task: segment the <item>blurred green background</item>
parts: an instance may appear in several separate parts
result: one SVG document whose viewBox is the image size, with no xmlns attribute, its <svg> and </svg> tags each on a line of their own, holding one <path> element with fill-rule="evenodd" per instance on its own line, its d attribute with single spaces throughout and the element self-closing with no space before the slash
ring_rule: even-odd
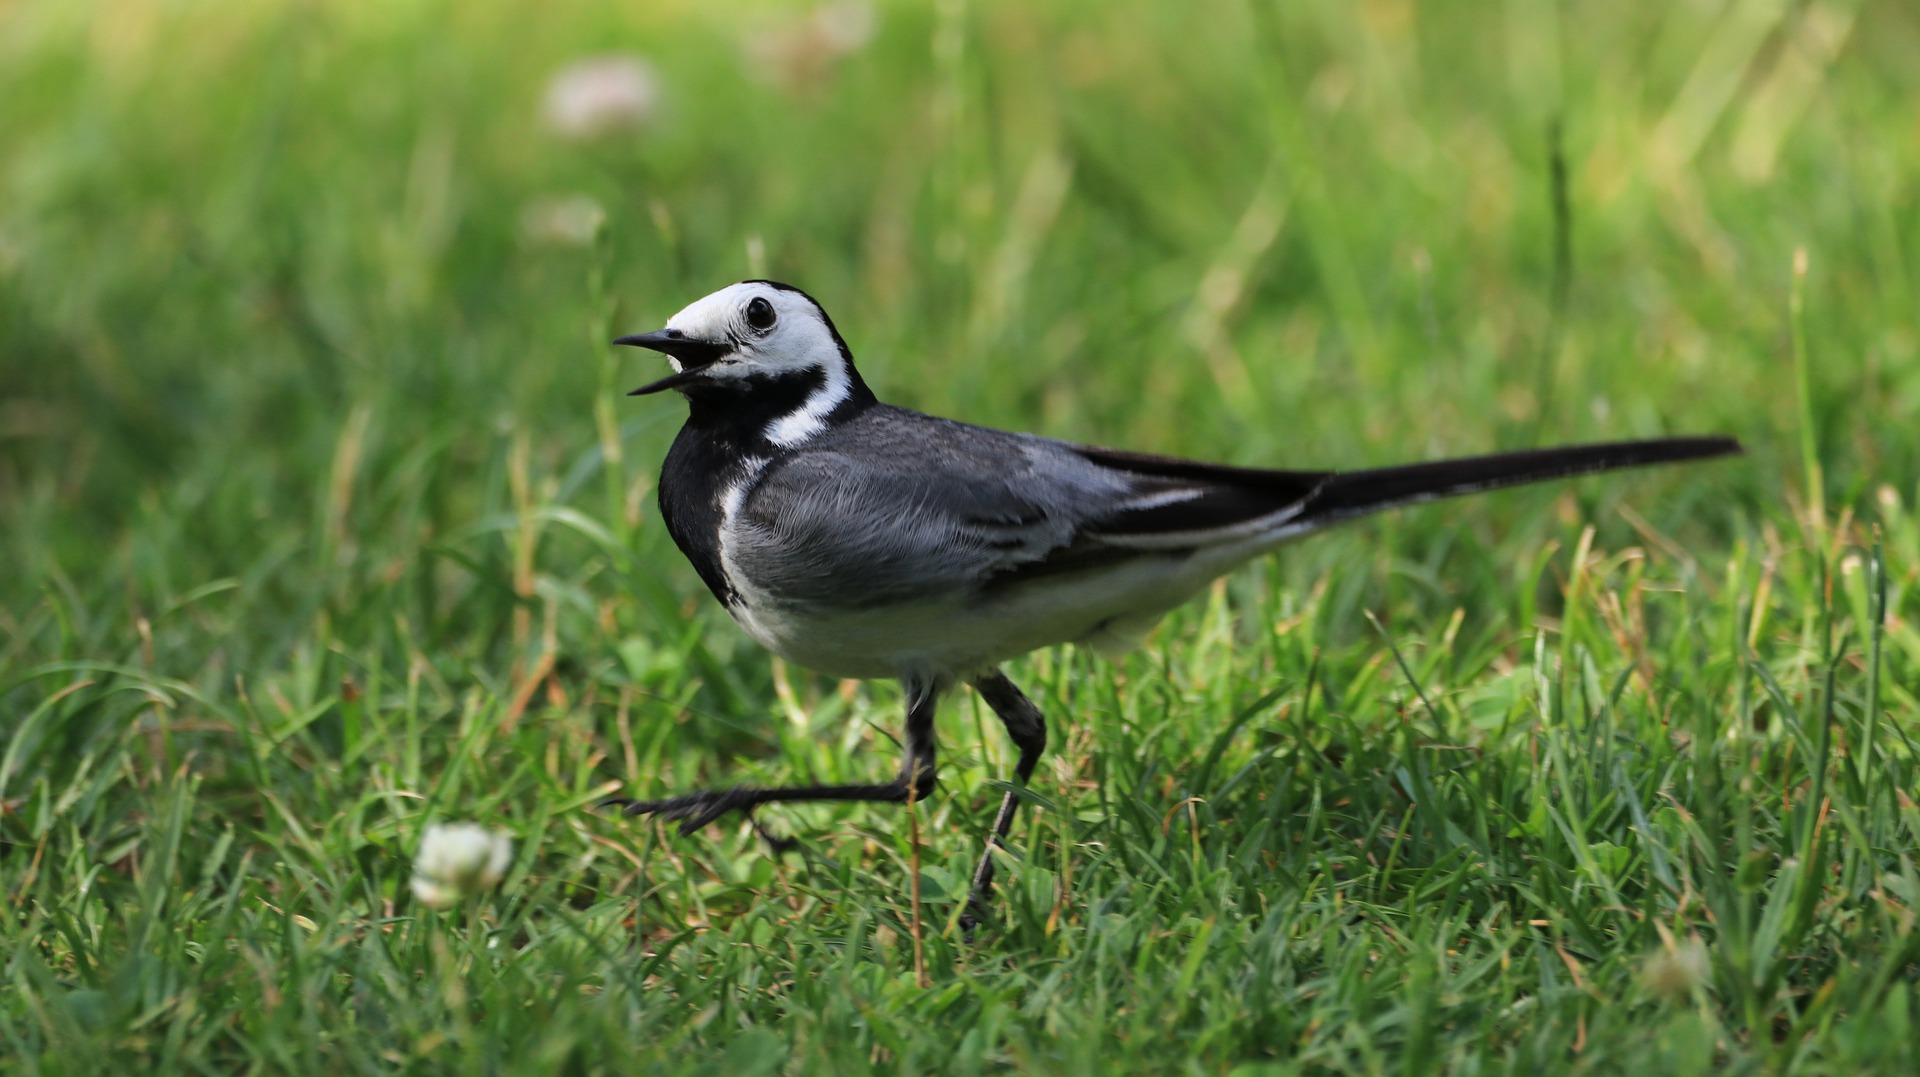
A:
<svg viewBox="0 0 1920 1077">
<path fill-rule="evenodd" d="M 1521 708 L 1515 661 L 1560 612 L 1566 552 L 1591 522 L 1601 551 L 1645 542 L 1683 566 L 1666 590 L 1709 594 L 1732 623 L 1820 591 L 1811 570 L 1777 594 L 1702 584 L 1780 562 L 1849 513 L 1898 523 L 1920 462 L 1920 9 L 1905 0 L 1678 0 L 1672 3 L 861 3 L 460 3 L 431 0 L 18 0 L 0 4 L 0 781 L 6 886 L 18 899 L 89 876 L 137 904 L 152 849 L 213 862 L 195 900 L 279 903 L 291 888 L 343 917 L 391 915 L 423 812 L 503 813 L 526 841 L 552 825 L 539 875 L 572 899 L 640 829 L 580 819 L 607 781 L 647 791 L 727 777 L 744 757 L 776 776 L 891 766 L 892 689 L 844 689 L 772 667 L 715 609 L 656 521 L 650 491 L 681 406 L 620 393 L 660 374 L 659 359 L 607 346 L 732 280 L 770 275 L 821 299 L 884 400 L 968 420 L 1127 448 L 1275 466 L 1348 467 L 1535 444 L 1717 431 L 1744 439 L 1744 461 L 1534 490 L 1392 517 L 1296 549 L 1233 585 L 1252 621 L 1300 634 L 1300 658 L 1220 659 L 1258 693 L 1316 662 L 1390 681 L 1369 613 L 1444 652 L 1466 619 L 1458 676 L 1499 707 Z M 60 935 L 30 914 L 14 943 L 91 984 L 140 946 L 104 928 Z M 957 750 L 971 777 L 940 854 L 962 864 L 992 775 L 969 704 Z M 16 963 L 45 1019 L 0 1027 L 22 1051 L 60 1042 L 59 1004 Z M 1806 394 L 1796 391 L 1788 311 L 1796 250 L 1805 250 Z M 766 889 L 765 860 L 739 835 L 723 877 Z M 1032 674 L 1089 707 L 1062 678 L 1078 659 L 1039 659 Z M 294 1069 L 338 1056 L 208 1055 Z M 1825 506 L 1811 505 L 1803 435 L 1824 473 Z M 231 939 L 232 922 L 175 908 L 168 915 Z M 1120 676 L 1138 687 L 1162 662 L 1148 656 Z M 1202 615 L 1155 643 L 1177 652 Z M 1816 652 L 1803 608 L 1795 646 Z"/>
<path fill-rule="evenodd" d="M 487 463 L 514 432 L 553 470 L 593 443 L 592 396 L 609 361 L 624 384 L 654 373 L 643 356 L 608 357 L 603 332 L 648 327 L 717 285 L 760 271 L 808 287 L 834 312 L 883 395 L 910 406 L 1087 440 L 1257 462 L 1352 465 L 1523 442 L 1724 429 L 1754 442 L 1751 496 L 1776 490 L 1793 420 L 1783 316 L 1793 248 L 1807 246 L 1817 415 L 1838 483 L 1914 475 L 1915 286 L 1920 21 L 1907 4 L 1441 5 L 904 5 L 846 9 L 869 36 L 836 55 L 804 8 L 697 4 L 13 3 L 6 15 L 0 122 L 0 355 L 5 364 L 4 490 L 16 604 L 31 601 L 46 572 L 97 573 L 159 514 L 194 513 L 196 554 L 169 585 L 222 576 L 326 489 L 330 459 L 358 406 L 366 415 L 354 480 L 377 488 L 403 459 L 432 472 L 416 524 L 355 496 L 343 532 L 433 539 L 478 510 Z M 579 58 L 622 50 L 651 66 L 658 96 L 630 125 L 570 140 L 542 121 L 549 78 Z M 1548 130 L 1560 123 L 1573 228 L 1566 314 L 1556 336 Z M 606 212 L 604 252 L 539 239 L 527 223 L 546 199 L 588 197 Z M 656 460 L 677 419 L 666 402 L 619 404 L 636 463 Z"/>
</svg>

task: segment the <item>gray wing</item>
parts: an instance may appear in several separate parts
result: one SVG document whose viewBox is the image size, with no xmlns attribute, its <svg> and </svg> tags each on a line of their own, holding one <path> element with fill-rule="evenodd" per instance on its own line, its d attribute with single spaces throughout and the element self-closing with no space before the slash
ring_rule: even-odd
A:
<svg viewBox="0 0 1920 1077">
<path fill-rule="evenodd" d="M 1129 557 L 1178 554 L 1267 525 L 1302 505 L 1324 479 L 1324 473 L 1256 471 L 1106 450 L 982 428 L 881 405 L 769 468 L 742 503 L 728 542 L 728 557 L 771 598 L 794 605 L 860 608 L 916 600 L 937 601 L 1043 574 L 1078 571 Z"/>
</svg>

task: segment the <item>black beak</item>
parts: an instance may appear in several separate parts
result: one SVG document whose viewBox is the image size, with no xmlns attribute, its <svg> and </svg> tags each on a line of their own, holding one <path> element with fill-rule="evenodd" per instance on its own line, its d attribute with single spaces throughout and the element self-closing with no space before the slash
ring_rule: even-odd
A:
<svg viewBox="0 0 1920 1077">
<path fill-rule="evenodd" d="M 664 353 L 679 362 L 681 370 L 669 376 L 631 391 L 628 395 L 644 395 L 681 387 L 697 379 L 700 374 L 730 350 L 728 345 L 690 338 L 678 329 L 667 329 L 654 332 L 624 336 L 613 341 L 614 345 L 626 345 L 646 348 Z"/>
</svg>

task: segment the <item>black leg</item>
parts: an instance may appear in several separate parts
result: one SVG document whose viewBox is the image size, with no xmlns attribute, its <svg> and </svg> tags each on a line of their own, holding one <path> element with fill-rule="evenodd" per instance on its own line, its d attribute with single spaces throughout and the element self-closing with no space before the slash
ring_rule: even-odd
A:
<svg viewBox="0 0 1920 1077">
<path fill-rule="evenodd" d="M 973 686 L 1005 725 L 1010 737 L 1018 748 L 1015 776 L 1020 786 L 1027 784 L 1045 748 L 1046 728 L 1043 713 L 998 670 L 974 681 Z M 971 930 L 985 915 L 994 879 L 993 846 L 1002 843 L 1010 831 L 1020 799 L 1010 790 L 1004 797 L 987 844 L 974 877 L 967 910 L 961 920 L 962 926 Z"/>
<path fill-rule="evenodd" d="M 763 804 L 817 801 L 851 801 L 905 803 L 925 798 L 937 783 L 933 720 L 942 684 L 930 681 L 907 683 L 908 709 L 905 731 L 905 749 L 900 774 L 894 781 L 880 784 L 837 785 L 767 788 L 743 787 L 701 791 L 659 800 L 643 801 L 617 797 L 600 801 L 602 807 L 620 807 L 626 816 L 655 815 L 663 819 L 680 821 L 680 832 L 686 836 L 733 810 L 749 812 Z M 781 843 L 763 830 L 761 834 L 779 849 Z"/>
</svg>

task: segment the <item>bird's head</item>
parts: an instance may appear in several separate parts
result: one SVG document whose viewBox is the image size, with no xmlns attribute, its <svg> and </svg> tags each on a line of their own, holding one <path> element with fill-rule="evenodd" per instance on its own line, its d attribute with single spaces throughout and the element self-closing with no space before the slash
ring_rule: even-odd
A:
<svg viewBox="0 0 1920 1077">
<path fill-rule="evenodd" d="M 676 373 L 631 391 L 632 396 L 674 389 L 691 396 L 725 392 L 748 392 L 773 383 L 813 382 L 823 387 L 857 381 L 848 348 L 821 306 L 800 289 L 770 281 L 756 280 L 736 283 L 699 299 L 672 316 L 663 330 L 621 337 L 613 343 L 647 348 L 666 354 Z"/>
</svg>

